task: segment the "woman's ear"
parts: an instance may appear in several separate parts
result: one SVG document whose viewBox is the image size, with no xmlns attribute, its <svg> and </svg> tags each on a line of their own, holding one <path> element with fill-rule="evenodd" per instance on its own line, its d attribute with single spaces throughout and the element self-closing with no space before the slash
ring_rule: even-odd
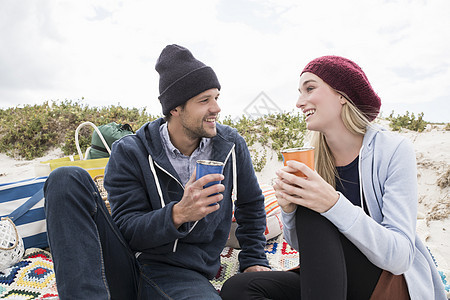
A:
<svg viewBox="0 0 450 300">
<path fill-rule="evenodd" d="M 347 100 L 341 95 L 340 94 L 339 99 L 341 105 L 345 105 L 347 102 Z"/>
</svg>

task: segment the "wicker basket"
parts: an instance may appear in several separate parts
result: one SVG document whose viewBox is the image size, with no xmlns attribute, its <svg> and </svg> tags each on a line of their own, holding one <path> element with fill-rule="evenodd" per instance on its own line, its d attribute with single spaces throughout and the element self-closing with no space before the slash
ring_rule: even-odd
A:
<svg viewBox="0 0 450 300">
<path fill-rule="evenodd" d="M 2 217 L 0 223 L 0 271 L 1 271 L 13 265 L 19 261 L 23 257 L 24 251 L 24 246 L 23 241 L 19 234 L 18 235 L 17 229 L 14 224 L 9 217 Z"/>
<path fill-rule="evenodd" d="M 96 185 L 105 204 L 105 205 L 111 215 L 111 211 L 110 204 L 107 197 L 107 192 L 105 188 L 104 187 L 104 175 L 96 175 L 93 180 Z"/>
</svg>

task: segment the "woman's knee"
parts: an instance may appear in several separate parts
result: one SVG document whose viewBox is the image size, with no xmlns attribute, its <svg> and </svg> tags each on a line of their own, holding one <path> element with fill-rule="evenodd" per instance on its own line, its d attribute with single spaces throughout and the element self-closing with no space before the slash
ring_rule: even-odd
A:
<svg viewBox="0 0 450 300">
<path fill-rule="evenodd" d="M 246 295 L 246 291 L 250 288 L 250 284 L 254 278 L 246 275 L 251 273 L 241 273 L 235 275 L 226 281 L 223 285 L 220 292 L 220 296 L 224 299 L 233 299 L 231 300 L 240 299 L 244 293 Z"/>
<path fill-rule="evenodd" d="M 238 299 L 297 299 L 300 294 L 300 281 L 299 274 L 294 272 L 278 271 L 269 271 L 267 272 L 254 272 L 237 274 L 225 282 L 220 294 L 223 299 L 229 299 L 233 300 Z"/>
</svg>

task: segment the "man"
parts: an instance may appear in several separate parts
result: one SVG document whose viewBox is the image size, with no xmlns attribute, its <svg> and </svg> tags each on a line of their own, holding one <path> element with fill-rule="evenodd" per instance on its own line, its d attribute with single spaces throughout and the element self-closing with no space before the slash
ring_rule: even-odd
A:
<svg viewBox="0 0 450 300">
<path fill-rule="evenodd" d="M 123 138 L 113 144 L 111 156 L 105 172 L 105 185 L 111 205 L 114 222 L 109 220 L 97 196 L 98 192 L 82 170 L 63 170 L 50 176 L 46 188 L 49 238 L 54 258 L 59 294 L 64 295 L 61 285 L 72 293 L 76 293 L 74 285 L 79 284 L 67 269 L 68 265 L 83 270 L 95 268 L 95 272 L 87 273 L 88 279 L 81 285 L 96 299 L 107 299 L 109 292 L 118 299 L 133 299 L 124 297 L 123 290 L 133 293 L 136 267 L 129 254 L 129 248 L 136 255 L 140 270 L 138 299 L 221 299 L 209 281 L 216 274 L 220 265 L 220 254 L 229 235 L 233 206 L 232 196 L 238 198 L 234 203 L 234 214 L 239 225 L 236 234 L 242 248 L 239 258 L 241 272 L 270 270 L 264 251 L 265 239 L 264 235 L 265 223 L 264 198 L 258 184 L 245 142 L 235 129 L 215 123 L 220 109 L 218 102 L 220 85 L 213 70 L 193 57 L 189 49 L 176 45 L 169 45 L 162 52 L 155 67 L 160 75 L 160 100 L 165 117 L 144 125 L 137 133 Z M 195 181 L 195 164 L 200 158 L 224 162 L 223 174 L 209 174 Z M 81 229 L 72 228 L 84 237 L 75 241 L 62 235 L 71 233 L 59 216 L 58 212 L 71 219 L 74 213 L 84 224 Z M 82 257 L 79 263 L 61 261 L 73 247 L 80 248 Z M 71 203 L 71 209 L 59 208 L 55 194 Z M 77 193 L 62 192 L 63 182 L 77 189 Z M 223 181 L 219 184 L 202 189 L 210 181 Z M 115 266 L 124 260 L 122 270 L 117 271 Z M 85 233 L 90 238 L 85 241 Z"/>
</svg>

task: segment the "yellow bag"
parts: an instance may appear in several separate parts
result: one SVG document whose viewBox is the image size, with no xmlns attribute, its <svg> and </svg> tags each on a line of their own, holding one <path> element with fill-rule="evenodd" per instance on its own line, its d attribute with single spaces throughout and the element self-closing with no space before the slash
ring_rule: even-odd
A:
<svg viewBox="0 0 450 300">
<path fill-rule="evenodd" d="M 42 162 L 35 166 L 35 176 L 39 177 L 42 176 L 48 176 L 50 172 L 59 167 L 66 166 L 77 166 L 82 168 L 86 170 L 91 176 L 93 178 L 99 175 L 104 175 L 105 168 L 109 158 L 90 159 L 86 159 L 87 154 L 84 158 L 79 145 L 78 138 L 78 133 L 80 129 L 84 126 L 89 125 L 93 127 L 97 132 L 104 143 L 107 150 L 110 154 L 110 149 L 107 145 L 97 127 L 93 123 L 89 122 L 84 122 L 78 126 L 75 132 L 75 141 L 78 153 L 78 155 L 65 157 Z M 89 147 L 86 151 L 86 154 L 89 152 Z"/>
<path fill-rule="evenodd" d="M 110 158 L 105 158 L 86 160 L 75 160 L 75 158 L 79 156 L 74 156 L 74 160 L 72 162 L 69 157 L 65 157 L 57 159 L 41 162 L 42 166 L 38 166 L 35 170 L 36 170 L 37 176 L 45 176 L 45 173 L 50 174 L 50 172 L 59 167 L 66 166 L 77 166 L 82 168 L 86 170 L 91 176 L 93 178 L 98 175 L 103 175 L 105 170 L 106 165 L 109 159 Z"/>
</svg>

